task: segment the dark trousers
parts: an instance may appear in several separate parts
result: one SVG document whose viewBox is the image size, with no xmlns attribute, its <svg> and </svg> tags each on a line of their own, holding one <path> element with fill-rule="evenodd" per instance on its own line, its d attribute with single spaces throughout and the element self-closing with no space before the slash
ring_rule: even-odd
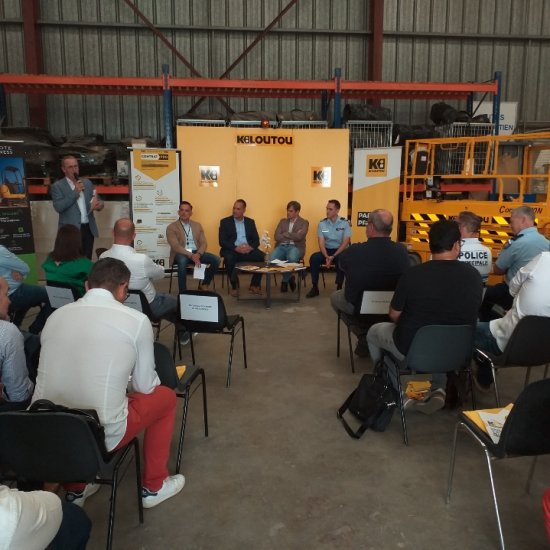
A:
<svg viewBox="0 0 550 550">
<path fill-rule="evenodd" d="M 75 504 L 71 503 L 64 503 L 62 506 L 63 512 L 62 523 L 55 537 L 48 547 L 48 550 L 85 550 L 90 534 L 92 525 L 90 520 L 84 510 Z"/>
<path fill-rule="evenodd" d="M 497 305 L 507 310 L 511 309 L 513 302 L 513 298 L 510 294 L 508 285 L 503 282 L 492 286 L 487 287 L 482 304 L 481 305 L 479 315 L 479 321 L 486 322 L 500 317 L 502 316 L 492 310 L 493 306 Z"/>
<path fill-rule="evenodd" d="M 23 283 L 9 296 L 11 303 L 9 309 L 10 315 L 13 315 L 13 323 L 19 327 L 28 311 L 31 307 L 40 307 L 40 311 L 29 328 L 29 332 L 36 334 L 40 333 L 45 324 L 46 320 L 53 311 L 49 303 L 47 292 L 45 287 Z"/>
<path fill-rule="evenodd" d="M 326 262 L 324 255 L 320 251 L 315 253 L 310 256 L 310 271 L 312 283 L 314 287 L 318 287 L 318 283 L 321 266 Z M 338 255 L 333 259 L 333 263 L 336 269 L 336 285 L 342 285 L 344 278 L 344 273 L 339 269 L 338 260 Z M 331 256 L 335 253 L 337 249 L 327 249 L 326 250 L 329 256 Z"/>
<path fill-rule="evenodd" d="M 243 262 L 264 262 L 265 258 L 264 253 L 258 249 L 255 249 L 246 254 L 240 254 L 233 251 L 223 250 L 222 253 L 226 270 L 231 283 L 232 288 L 236 289 L 238 286 L 238 280 L 237 275 L 235 272 L 235 264 Z M 259 287 L 261 284 L 261 274 L 253 274 L 251 281 L 251 286 Z"/>
<path fill-rule="evenodd" d="M 83 255 L 92 260 L 93 247 L 94 241 L 94 236 L 90 229 L 89 224 L 81 224 L 80 228 L 81 232 L 82 244 L 82 251 Z"/>
</svg>

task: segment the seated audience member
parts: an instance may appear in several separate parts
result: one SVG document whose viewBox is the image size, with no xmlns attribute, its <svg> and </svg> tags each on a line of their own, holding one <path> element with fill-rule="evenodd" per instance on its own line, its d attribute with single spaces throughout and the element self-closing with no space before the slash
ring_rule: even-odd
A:
<svg viewBox="0 0 550 550">
<path fill-rule="evenodd" d="M 178 268 L 178 281 L 180 293 L 186 290 L 187 265 L 191 263 L 198 267 L 202 264 L 210 265 L 205 271 L 204 279 L 199 285 L 199 290 L 208 290 L 214 276 L 218 268 L 220 261 L 219 257 L 206 251 L 207 247 L 206 237 L 200 223 L 191 220 L 192 212 L 192 205 L 186 201 L 182 201 L 178 209 L 179 220 L 168 225 L 166 232 L 166 237 L 171 249 L 170 254 L 170 266 L 177 262 Z"/>
<path fill-rule="evenodd" d="M 81 296 L 85 293 L 85 288 L 84 284 L 87 278 L 89 272 L 93 265 L 92 261 L 83 255 L 81 249 L 81 235 L 80 231 L 76 226 L 70 225 L 65 225 L 59 228 L 56 238 L 53 251 L 48 256 L 42 265 L 45 275 L 46 281 L 68 284 L 75 288 Z"/>
<path fill-rule="evenodd" d="M 400 361 L 405 357 L 417 331 L 423 326 L 436 324 L 449 325 L 475 324 L 482 296 L 482 278 L 474 267 L 457 259 L 460 253 L 461 237 L 458 225 L 455 221 L 444 220 L 436 222 L 431 226 L 429 233 L 429 245 L 433 260 L 410 268 L 400 277 L 390 306 L 389 317 L 394 322 L 374 324 L 367 333 L 367 341 L 371 357 L 374 365 L 380 360 L 385 349 Z M 408 401 L 407 405 L 427 414 L 443 408 L 445 401 L 446 378 L 444 374 L 432 374 L 432 391 L 425 401 Z"/>
<path fill-rule="evenodd" d="M 22 410 L 28 407 L 33 392 L 34 384 L 29 378 L 24 345 L 24 336 L 15 325 L 8 321 L 8 312 L 10 301 L 8 294 L 8 285 L 5 279 L 0 277 L 0 412 L 11 410 Z"/>
<path fill-rule="evenodd" d="M 296 201 L 290 201 L 287 205 L 287 217 L 280 220 L 275 231 L 275 236 L 276 246 L 271 255 L 272 259 L 284 260 L 295 263 L 299 262 L 305 255 L 306 238 L 309 227 L 309 222 L 300 216 L 301 204 Z M 296 285 L 295 276 L 290 273 L 284 273 L 281 285 L 281 292 L 287 292 L 289 284 L 292 292 L 296 289 Z"/>
<path fill-rule="evenodd" d="M 132 245 L 136 235 L 134 223 L 130 219 L 122 218 L 116 221 L 113 231 L 113 239 L 114 243 L 111 248 L 101 254 L 100 258 L 115 258 L 124 262 L 131 272 L 129 289 L 142 291 L 150 305 L 152 312 L 156 317 L 165 319 L 171 322 L 177 322 L 177 299 L 170 294 L 157 292 L 152 281 L 163 279 L 165 274 L 163 267 L 156 263 L 146 254 L 136 252 Z"/>
<path fill-rule="evenodd" d="M 69 304 L 55 311 L 48 320 L 41 335 L 42 346 L 37 379 L 33 400 L 45 399 L 74 408 L 95 409 L 105 430 L 105 442 L 108 450 L 114 450 L 126 444 L 143 431 L 143 506 L 150 508 L 179 493 L 185 482 L 183 475 L 169 476 L 167 467 L 176 411 L 176 395 L 172 389 L 161 385 L 155 370 L 153 332 L 149 319 L 142 313 L 123 305 L 129 286 L 130 272 L 122 261 L 111 258 L 103 258 L 94 265 L 88 277 L 86 295 L 75 303 Z M 67 486 L 67 500 L 81 504 L 98 489 L 96 485 L 71 484 Z M 132 390 L 127 394 L 128 381 L 131 376 Z"/>
<path fill-rule="evenodd" d="M 506 347 L 509 339 L 519 321 L 524 317 L 530 315 L 550 317 L 550 252 L 542 252 L 518 271 L 510 283 L 509 290 L 513 300 L 512 306 L 503 317 L 489 322 L 479 322 L 476 327 L 475 339 L 474 343 L 475 347 L 495 356 L 501 355 Z M 477 385 L 483 389 L 488 389 L 493 381 L 490 365 L 480 364 L 477 375 Z"/>
<path fill-rule="evenodd" d="M 244 216 L 246 209 L 246 202 L 242 199 L 238 199 L 233 206 L 233 215 L 220 220 L 219 233 L 220 254 L 224 259 L 225 266 L 231 285 L 230 293 L 233 297 L 238 297 L 238 278 L 235 269 L 236 264 L 240 262 L 263 262 L 265 258 L 264 253 L 259 249 L 260 241 L 254 220 Z M 254 294 L 261 295 L 261 274 L 256 273 L 252 275 L 249 291 Z"/>
<path fill-rule="evenodd" d="M 340 202 L 336 200 L 329 200 L 326 207 L 327 217 L 319 222 L 317 233 L 320 251 L 313 253 L 310 257 L 310 271 L 312 283 L 312 289 L 305 295 L 308 299 L 319 295 L 318 284 L 321 266 L 324 265 L 327 267 L 334 265 L 337 271 L 336 280 L 337 288 L 341 290 L 344 277 L 344 275 L 339 266 L 339 255 L 348 247 L 351 237 L 351 229 L 347 219 L 339 216 L 339 212 L 341 207 Z"/>
<path fill-rule="evenodd" d="M 52 312 L 45 287 L 36 285 L 27 284 L 23 282 L 30 270 L 28 265 L 5 247 L 0 244 L 0 277 L 2 277 L 7 281 L 9 288 L 8 293 L 11 303 L 9 312 L 13 319 L 15 325 L 20 326 L 29 309 L 33 307 L 40 307 L 40 311 L 32 323 L 29 327 L 29 332 L 37 334 L 42 330 L 47 318 Z"/>
<path fill-rule="evenodd" d="M 394 290 L 400 277 L 409 266 L 408 252 L 404 245 L 392 241 L 390 236 L 393 228 L 393 215 L 387 210 L 377 209 L 370 212 L 366 230 L 367 241 L 349 246 L 341 253 L 339 266 L 345 275 L 345 288 L 331 293 L 331 304 L 336 313 L 342 312 L 350 316 L 359 316 L 361 307 L 363 292 L 367 290 Z M 367 355 L 366 343 L 362 337 L 369 330 L 367 325 L 357 334 L 358 338 L 357 355 Z M 360 327 L 364 321 L 357 317 L 356 327 Z"/>
<path fill-rule="evenodd" d="M 498 275 L 505 275 L 505 281 L 496 285 L 487 287 L 479 314 L 480 320 L 485 322 L 500 316 L 493 312 L 493 306 L 497 305 L 506 310 L 510 309 L 513 299 L 509 291 L 509 284 L 519 269 L 540 253 L 550 250 L 550 242 L 535 228 L 535 212 L 529 206 L 521 206 L 511 210 L 510 225 L 514 236 L 501 251 L 493 267 L 493 272 Z"/>
<path fill-rule="evenodd" d="M 90 535 L 91 523 L 85 512 L 75 505 L 67 503 L 63 505 L 55 493 L 47 491 L 38 491 L 22 492 L 0 484 L 0 548 L 4 549 L 41 550 L 45 548 L 49 550 L 81 550 L 85 548 Z"/>
<path fill-rule="evenodd" d="M 480 242 L 479 237 L 481 226 L 482 218 L 469 211 L 461 211 L 457 218 L 462 238 L 461 251 L 458 260 L 468 263 L 478 270 L 485 284 L 492 267 L 492 257 L 491 250 Z"/>
</svg>

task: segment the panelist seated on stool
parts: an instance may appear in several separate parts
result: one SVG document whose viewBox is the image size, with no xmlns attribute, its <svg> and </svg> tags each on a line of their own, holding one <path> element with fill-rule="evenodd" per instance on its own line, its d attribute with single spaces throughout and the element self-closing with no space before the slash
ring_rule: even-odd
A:
<svg viewBox="0 0 550 550">
<path fill-rule="evenodd" d="M 289 262 L 296 263 L 300 261 L 305 255 L 305 243 L 309 225 L 308 221 L 300 217 L 301 204 L 296 201 L 290 201 L 287 205 L 287 218 L 281 219 L 275 231 L 275 240 L 277 244 L 271 255 L 272 259 L 285 260 Z M 292 292 L 296 289 L 296 283 L 295 276 L 291 273 L 284 273 L 281 285 L 281 292 L 287 292 L 289 284 Z"/>
<path fill-rule="evenodd" d="M 178 211 L 179 219 L 169 225 L 166 230 L 166 237 L 171 249 L 170 256 L 170 265 L 178 264 L 178 274 L 179 294 L 187 290 L 186 283 L 186 267 L 191 263 L 198 267 L 202 264 L 208 264 L 203 282 L 199 284 L 199 289 L 204 290 L 208 289 L 218 268 L 220 261 L 219 257 L 206 251 L 207 247 L 207 241 L 201 224 L 191 220 L 193 207 L 188 201 L 182 201 Z"/>
</svg>

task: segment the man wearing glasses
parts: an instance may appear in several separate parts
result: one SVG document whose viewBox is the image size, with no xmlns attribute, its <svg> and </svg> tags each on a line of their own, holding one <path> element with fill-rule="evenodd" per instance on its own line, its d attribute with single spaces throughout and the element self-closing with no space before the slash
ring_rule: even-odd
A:
<svg viewBox="0 0 550 550">
<path fill-rule="evenodd" d="M 461 244 L 461 236 L 457 221 L 443 220 L 434 223 L 429 230 L 429 243 L 432 259 L 425 263 L 409 268 L 400 278 L 390 305 L 389 317 L 393 322 L 379 323 L 372 326 L 367 334 L 367 341 L 370 354 L 374 365 L 381 359 L 383 350 L 389 351 L 396 359 L 401 360 L 406 356 L 416 333 L 421 327 L 429 325 L 476 325 L 478 311 L 482 297 L 482 279 L 476 269 L 466 263 L 458 261 Z M 424 401 L 405 401 L 405 408 L 412 408 L 426 414 L 430 414 L 444 407 L 446 395 L 446 374 L 432 374 L 432 391 Z"/>
</svg>

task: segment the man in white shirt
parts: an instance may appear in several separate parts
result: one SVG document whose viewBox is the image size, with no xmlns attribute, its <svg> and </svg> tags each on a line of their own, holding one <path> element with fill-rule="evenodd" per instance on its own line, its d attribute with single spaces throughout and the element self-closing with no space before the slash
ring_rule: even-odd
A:
<svg viewBox="0 0 550 550">
<path fill-rule="evenodd" d="M 156 317 L 165 319 L 171 322 L 177 322 L 177 299 L 169 294 L 157 292 L 152 281 L 164 278 L 164 268 L 155 262 L 145 254 L 136 252 L 132 245 L 136 235 L 134 223 L 130 219 L 121 218 L 114 224 L 113 235 L 114 243 L 111 248 L 101 254 L 100 258 L 115 258 L 124 262 L 131 273 L 129 286 L 130 290 L 141 290 L 144 294 L 151 307 L 152 312 Z"/>
<path fill-rule="evenodd" d="M 176 410 L 176 396 L 174 390 L 161 385 L 155 369 L 152 325 L 145 315 L 122 304 L 127 296 L 130 272 L 122 261 L 111 258 L 98 260 L 89 273 L 85 296 L 76 302 L 58 309 L 51 315 L 41 335 L 42 345 L 36 385 L 33 400 L 46 399 L 72 408 L 95 409 L 105 430 L 105 442 L 108 450 L 114 450 L 126 444 L 143 430 L 143 506 L 150 508 L 180 492 L 185 481 L 182 475 L 169 476 L 167 468 Z M 81 484 L 66 485 L 69 501 L 81 503 L 95 491 Z M 127 394 L 128 381 L 131 376 L 132 390 Z"/>
<path fill-rule="evenodd" d="M 482 218 L 474 213 L 469 211 L 463 211 L 459 213 L 457 220 L 462 237 L 461 250 L 458 260 L 472 265 L 480 274 L 484 283 L 486 283 L 492 267 L 492 257 L 491 250 L 482 244 L 479 240 Z"/>
<path fill-rule="evenodd" d="M 487 322 L 479 322 L 476 327 L 474 342 L 475 347 L 496 356 L 502 354 L 518 322 L 525 316 L 532 315 L 550 317 L 550 252 L 542 252 L 518 271 L 510 283 L 509 290 L 513 300 L 512 306 L 503 317 Z M 477 386 L 488 390 L 493 381 L 491 368 L 487 365 L 479 365 L 477 376 Z"/>
</svg>

